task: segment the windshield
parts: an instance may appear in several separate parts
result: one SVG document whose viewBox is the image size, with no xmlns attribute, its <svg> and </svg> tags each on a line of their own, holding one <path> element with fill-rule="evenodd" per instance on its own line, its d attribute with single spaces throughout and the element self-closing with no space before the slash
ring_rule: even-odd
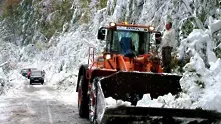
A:
<svg viewBox="0 0 221 124">
<path fill-rule="evenodd" d="M 23 73 L 27 73 L 28 71 L 28 69 L 24 69 L 20 71 Z"/>
<path fill-rule="evenodd" d="M 41 71 L 32 71 L 31 76 L 42 76 L 42 75 Z"/>
<path fill-rule="evenodd" d="M 117 31 L 113 31 L 113 39 L 111 45 L 111 52 L 121 52 L 119 53 L 124 54 L 128 52 L 129 51 L 133 51 L 136 55 L 143 54 L 149 50 L 149 33 L 147 32 L 137 32 L 118 30 Z"/>
</svg>

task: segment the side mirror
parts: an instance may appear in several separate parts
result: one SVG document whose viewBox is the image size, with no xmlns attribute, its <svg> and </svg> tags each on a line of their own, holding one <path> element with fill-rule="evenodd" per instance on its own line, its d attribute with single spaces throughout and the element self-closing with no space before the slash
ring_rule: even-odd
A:
<svg viewBox="0 0 221 124">
<path fill-rule="evenodd" d="M 101 40 L 104 40 L 105 39 L 106 31 L 107 31 L 105 27 L 101 27 L 98 31 L 98 33 L 97 38 Z"/>
<path fill-rule="evenodd" d="M 155 38 L 156 44 L 160 44 L 162 39 L 162 36 L 161 32 L 156 32 L 155 34 Z"/>
</svg>

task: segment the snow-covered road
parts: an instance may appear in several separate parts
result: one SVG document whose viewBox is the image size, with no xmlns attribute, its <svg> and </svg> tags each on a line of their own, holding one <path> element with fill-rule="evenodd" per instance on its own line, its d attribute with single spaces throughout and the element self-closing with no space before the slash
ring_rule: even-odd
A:
<svg viewBox="0 0 221 124">
<path fill-rule="evenodd" d="M 29 81 L 24 81 L 25 85 L 23 85 L 23 87 L 21 91 L 13 93 L 15 94 L 13 95 L 1 96 L 0 99 L 0 123 L 3 124 L 87 124 L 90 123 L 86 120 L 79 118 L 76 99 L 76 95 L 72 96 L 70 94 L 66 93 L 62 93 L 46 85 L 29 85 Z"/>
</svg>

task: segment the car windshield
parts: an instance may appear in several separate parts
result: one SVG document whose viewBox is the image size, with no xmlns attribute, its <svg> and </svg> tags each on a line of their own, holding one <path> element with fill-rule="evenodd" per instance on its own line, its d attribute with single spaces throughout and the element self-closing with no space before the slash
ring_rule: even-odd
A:
<svg viewBox="0 0 221 124">
<path fill-rule="evenodd" d="M 28 72 L 29 69 L 33 70 L 37 70 L 37 68 L 26 68 L 28 69 L 23 69 L 20 71 L 24 72 Z"/>
<path fill-rule="evenodd" d="M 42 76 L 42 75 L 41 71 L 32 71 L 31 76 Z"/>
<path fill-rule="evenodd" d="M 24 72 L 22 73 L 28 72 L 28 69 L 24 69 L 20 72 Z"/>
<path fill-rule="evenodd" d="M 124 30 L 118 30 L 113 32 L 113 38 L 111 46 L 111 51 L 116 51 L 122 53 L 120 54 L 125 54 L 128 50 L 132 50 L 137 54 L 142 54 L 148 51 L 149 39 L 149 33 L 145 32 L 128 31 Z"/>
<path fill-rule="evenodd" d="M 37 70 L 37 68 L 29 68 L 32 70 Z"/>
</svg>

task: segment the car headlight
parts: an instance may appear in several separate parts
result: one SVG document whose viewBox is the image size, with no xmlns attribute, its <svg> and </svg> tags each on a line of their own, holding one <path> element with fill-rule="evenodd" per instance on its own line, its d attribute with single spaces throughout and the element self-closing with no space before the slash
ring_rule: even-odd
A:
<svg viewBox="0 0 221 124">
<path fill-rule="evenodd" d="M 114 27 L 115 25 L 116 27 L 116 23 L 112 22 L 111 21 L 110 26 Z"/>
<path fill-rule="evenodd" d="M 124 24 L 128 24 L 127 20 L 126 22 L 125 20 Z"/>
<path fill-rule="evenodd" d="M 149 29 L 149 31 L 153 31 L 155 28 L 156 27 L 150 26 Z"/>
</svg>

